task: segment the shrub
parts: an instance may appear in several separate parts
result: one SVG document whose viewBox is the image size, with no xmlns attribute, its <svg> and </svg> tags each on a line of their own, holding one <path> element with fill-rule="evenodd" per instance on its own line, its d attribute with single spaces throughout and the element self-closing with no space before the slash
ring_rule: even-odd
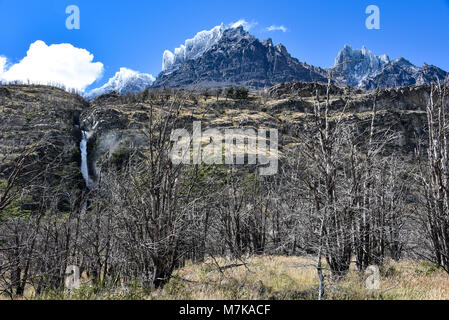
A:
<svg viewBox="0 0 449 320">
<path fill-rule="evenodd" d="M 111 155 L 110 160 L 111 164 L 115 166 L 119 171 L 129 159 L 131 155 L 131 151 L 127 148 L 124 146 L 120 146 L 119 148 L 114 151 Z"/>
<path fill-rule="evenodd" d="M 228 98 L 232 98 L 234 95 L 234 91 L 235 91 L 233 87 L 229 87 L 231 88 L 227 88 L 226 91 L 226 97 Z"/>
<path fill-rule="evenodd" d="M 239 87 L 241 88 L 236 89 L 235 93 L 235 97 L 238 99 L 239 99 L 243 100 L 248 98 L 249 91 L 248 89 L 244 87 Z"/>
</svg>

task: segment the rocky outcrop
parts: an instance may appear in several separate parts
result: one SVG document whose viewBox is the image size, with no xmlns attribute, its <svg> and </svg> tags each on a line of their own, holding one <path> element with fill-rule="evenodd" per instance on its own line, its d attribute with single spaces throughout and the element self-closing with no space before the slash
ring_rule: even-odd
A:
<svg viewBox="0 0 449 320">
<path fill-rule="evenodd" d="M 404 87 L 393 89 L 385 89 L 381 90 L 377 93 L 376 102 L 378 110 L 397 110 L 420 111 L 425 112 L 429 102 L 430 90 L 429 86 L 412 86 L 408 87 Z M 367 92 L 367 94 L 362 96 L 358 99 L 354 100 L 353 104 L 357 106 L 356 111 L 366 111 L 372 109 L 372 105 L 376 94 L 375 92 Z"/>
<path fill-rule="evenodd" d="M 90 177 L 93 181 L 97 180 L 101 170 L 101 166 L 104 161 L 108 161 L 114 154 L 122 149 L 129 149 L 133 148 L 142 149 L 148 149 L 149 142 L 143 130 L 147 124 L 149 119 L 148 114 L 149 110 L 146 106 L 138 104 L 131 104 L 127 105 L 121 104 L 115 95 L 102 96 L 95 100 L 91 109 L 85 111 L 81 116 L 81 129 L 89 133 L 89 137 L 87 145 L 88 157 L 88 165 Z"/>
<path fill-rule="evenodd" d="M 300 97 L 315 97 L 317 92 L 321 96 L 326 95 L 327 91 L 327 85 L 320 83 L 312 83 L 293 81 L 295 82 L 282 83 L 272 87 L 273 88 L 268 89 L 268 94 L 271 98 L 275 99 L 279 99 L 288 98 L 293 96 Z M 331 85 L 330 90 L 330 95 L 357 94 L 364 92 L 363 90 L 359 90 L 348 87 L 342 87 L 335 85 Z"/>
<path fill-rule="evenodd" d="M 89 104 L 81 97 L 53 87 L 12 85 L 0 87 L 0 181 L 8 176 L 15 161 L 28 149 L 32 147 L 36 150 L 26 159 L 27 167 L 25 171 L 38 173 L 47 167 L 49 171 L 49 176 L 45 178 L 47 182 L 56 183 L 69 171 L 78 174 L 77 168 L 80 164 L 79 143 L 81 138 L 79 126 L 79 118 L 81 113 L 89 108 Z M 78 176 L 80 184 L 82 186 L 82 177 Z M 68 170 L 69 166 L 76 170 Z"/>
</svg>

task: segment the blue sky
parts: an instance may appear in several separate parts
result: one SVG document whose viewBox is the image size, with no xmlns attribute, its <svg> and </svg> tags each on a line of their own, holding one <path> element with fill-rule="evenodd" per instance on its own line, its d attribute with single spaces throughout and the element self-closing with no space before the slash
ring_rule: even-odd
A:
<svg viewBox="0 0 449 320">
<path fill-rule="evenodd" d="M 257 24 L 249 31 L 262 40 L 271 37 L 275 43 L 282 42 L 293 56 L 310 64 L 325 67 L 331 66 L 338 52 L 346 43 L 360 49 L 363 45 L 378 55 L 386 53 L 392 58 L 403 56 L 416 65 L 433 64 L 449 71 L 449 0 L 408 1 L 398 0 L 344 0 L 339 1 L 315 0 L 283 0 L 267 1 L 259 0 L 233 1 L 176 0 L 166 1 L 142 0 L 112 1 L 94 0 L 43 0 L 39 1 L 19 0 L 0 0 L 0 56 L 7 57 L 9 65 L 17 63 L 25 56 L 31 44 L 38 40 L 44 41 L 47 45 L 69 43 L 75 47 L 85 49 L 95 56 L 94 61 L 104 63 L 104 75 L 89 87 L 98 87 L 104 83 L 122 66 L 157 76 L 161 69 L 162 55 L 165 49 L 172 50 L 201 30 L 208 30 L 221 23 L 228 24 L 242 19 Z M 365 8 L 372 3 L 380 8 L 381 30 L 368 30 L 365 26 Z M 80 8 L 81 20 L 81 30 L 66 30 L 65 23 L 67 16 L 65 10 L 68 5 L 76 5 Z M 266 30 L 273 25 L 286 27 L 288 32 Z"/>
</svg>

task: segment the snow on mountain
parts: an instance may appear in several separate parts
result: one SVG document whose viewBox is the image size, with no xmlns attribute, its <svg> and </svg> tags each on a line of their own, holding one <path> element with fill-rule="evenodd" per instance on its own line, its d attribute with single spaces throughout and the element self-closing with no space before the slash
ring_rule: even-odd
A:
<svg viewBox="0 0 449 320">
<path fill-rule="evenodd" d="M 359 87 L 365 79 L 383 69 L 384 66 L 391 62 L 387 55 L 377 56 L 364 47 L 361 50 L 357 49 L 353 49 L 350 45 L 345 45 L 344 49 L 340 51 L 336 59 L 333 69 L 335 71 L 337 80 L 341 80 L 347 84 L 354 87 Z"/>
<path fill-rule="evenodd" d="M 168 50 L 165 51 L 163 55 L 162 72 L 166 74 L 170 73 L 178 69 L 183 65 L 185 61 L 195 59 L 200 57 L 220 40 L 224 31 L 228 28 L 223 24 L 222 24 L 208 31 L 202 31 L 196 34 L 194 38 L 186 40 L 184 45 L 182 45 L 174 50 L 174 53 Z"/>
<path fill-rule="evenodd" d="M 154 88 L 171 87 L 176 88 L 194 86 L 198 88 L 240 86 L 258 89 L 269 87 L 282 82 L 298 81 L 313 82 L 311 81 L 326 82 L 321 69 L 309 66 L 292 57 L 281 43 L 275 47 L 271 39 L 261 41 L 246 31 L 244 24 L 236 27 L 226 29 L 218 42 L 198 58 L 185 61 L 178 69 L 168 73 L 161 73 L 153 85 Z"/>
<path fill-rule="evenodd" d="M 93 99 L 100 95 L 109 93 L 113 91 L 122 94 L 137 92 L 143 91 L 151 86 L 155 80 L 155 79 L 152 75 L 138 72 L 127 68 L 120 68 L 120 71 L 115 74 L 105 85 L 99 88 L 94 89 L 85 95 L 89 99 Z"/>
</svg>

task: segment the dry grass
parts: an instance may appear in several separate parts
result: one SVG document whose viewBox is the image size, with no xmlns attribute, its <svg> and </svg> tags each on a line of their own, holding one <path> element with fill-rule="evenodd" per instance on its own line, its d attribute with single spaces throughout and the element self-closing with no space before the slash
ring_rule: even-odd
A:
<svg viewBox="0 0 449 320">
<path fill-rule="evenodd" d="M 128 300 L 283 300 L 310 300 L 317 299 L 318 283 L 313 257 L 271 257 L 265 256 L 245 259 L 245 265 L 230 268 L 220 271 L 218 265 L 222 268 L 235 264 L 240 265 L 242 261 L 231 261 L 223 259 L 210 259 L 201 264 L 188 264 L 183 268 L 177 271 L 164 289 L 153 292 L 146 291 L 136 285 L 129 286 L 124 290 L 100 290 L 87 285 L 69 295 L 56 292 L 39 297 L 34 297 L 32 288 L 28 288 L 26 296 L 19 299 L 40 299 L 59 300 L 63 299 L 92 300 L 123 299 Z M 444 300 L 449 299 L 449 275 L 429 263 L 404 260 L 400 262 L 388 261 L 381 270 L 381 290 L 371 291 L 365 288 L 365 275 L 359 273 L 353 266 L 347 277 L 338 281 L 331 280 L 330 274 L 326 271 L 326 299 L 333 300 Z"/>
<path fill-rule="evenodd" d="M 210 260 L 200 265 L 191 264 L 176 273 L 174 277 L 163 291 L 152 294 L 151 299 L 211 299 L 215 300 L 240 299 L 260 299 L 267 300 L 271 299 L 292 300 L 317 299 L 318 286 L 317 277 L 313 258 L 297 257 L 255 257 L 247 260 L 246 265 L 229 269 L 219 272 L 215 261 Z M 352 267 L 350 272 L 345 279 L 338 281 L 333 281 L 328 273 L 326 280 L 326 298 L 334 300 L 369 300 L 376 299 L 399 300 L 407 299 L 416 300 L 441 300 L 449 299 L 449 276 L 443 271 L 428 263 L 408 261 L 395 262 L 390 261 L 381 269 L 381 289 L 377 291 L 371 291 L 365 288 L 365 276 Z M 225 261 L 221 259 L 217 261 L 222 267 L 237 262 Z"/>
<path fill-rule="evenodd" d="M 218 269 L 218 265 L 223 267 L 234 264 L 242 264 L 238 261 L 226 261 L 220 258 L 215 261 L 211 259 L 200 265 L 191 264 L 176 273 L 174 277 L 162 292 L 152 297 L 164 299 L 210 299 L 214 300 L 241 299 L 288 299 L 313 298 L 314 293 L 309 290 L 316 286 L 315 271 L 312 267 L 297 267 L 297 265 L 313 262 L 305 258 L 293 257 L 253 257 L 245 261 L 246 266 L 235 267 L 220 271 Z"/>
</svg>

